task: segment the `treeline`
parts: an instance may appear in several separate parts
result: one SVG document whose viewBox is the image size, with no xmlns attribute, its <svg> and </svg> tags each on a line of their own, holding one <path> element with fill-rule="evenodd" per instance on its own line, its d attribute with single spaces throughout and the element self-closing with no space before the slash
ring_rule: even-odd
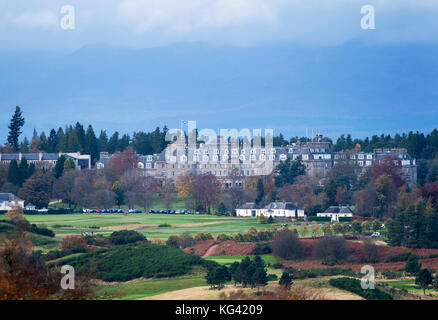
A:
<svg viewBox="0 0 438 320">
<path fill-rule="evenodd" d="M 417 131 L 415 133 L 411 131 L 407 134 L 406 133 L 400 134 L 395 134 L 393 138 L 389 135 L 373 135 L 371 138 L 367 137 L 364 139 L 352 138 L 350 134 L 340 136 L 337 140 L 333 147 L 333 151 L 351 150 L 356 148 L 357 144 L 363 152 L 373 152 L 374 149 L 387 148 L 406 148 L 409 154 L 416 159 L 431 159 L 438 156 L 438 129 L 433 129 L 430 133 L 426 135 Z"/>
<path fill-rule="evenodd" d="M 82 154 L 90 154 L 93 165 L 99 158 L 100 152 L 107 152 L 111 154 L 125 150 L 130 146 L 139 154 L 149 154 L 160 153 L 166 146 L 165 136 L 168 130 L 165 126 L 161 130 L 158 126 L 153 132 L 134 132 L 132 139 L 129 134 L 120 134 L 117 130 L 109 137 L 106 130 L 101 130 L 98 137 L 91 125 L 85 126 L 77 121 L 75 125 L 68 125 L 64 128 L 52 129 L 47 133 L 43 131 L 39 134 L 35 128 L 31 140 L 26 137 L 19 141 L 21 130 L 25 122 L 21 109 L 17 106 L 10 122 L 8 138 L 6 143 L 0 150 L 3 153 L 11 153 L 15 152 L 30 153 L 46 152 L 47 153 L 70 152 L 79 152 Z"/>
</svg>

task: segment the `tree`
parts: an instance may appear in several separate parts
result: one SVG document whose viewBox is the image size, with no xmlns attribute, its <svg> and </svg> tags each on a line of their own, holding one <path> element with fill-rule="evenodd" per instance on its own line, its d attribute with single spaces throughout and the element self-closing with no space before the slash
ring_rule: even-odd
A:
<svg viewBox="0 0 438 320">
<path fill-rule="evenodd" d="M 300 232 L 301 237 L 305 237 L 308 231 L 307 224 L 306 222 L 302 222 L 300 225 L 299 230 L 299 234 Z"/>
<path fill-rule="evenodd" d="M 116 200 L 116 205 L 120 208 L 121 205 L 123 205 L 125 198 L 125 194 L 123 189 L 119 181 L 117 181 L 112 185 L 111 189 L 115 194 L 116 195 L 115 202 Z"/>
<path fill-rule="evenodd" d="M 257 292 L 259 292 L 259 287 L 262 286 L 266 286 L 268 281 L 267 277 L 267 273 L 264 267 L 262 267 L 258 266 L 253 274 L 252 279 L 252 285 L 256 287 L 257 287 Z"/>
<path fill-rule="evenodd" d="M 216 285 L 218 289 L 222 288 L 224 283 L 231 280 L 231 275 L 227 267 L 225 266 L 220 266 L 222 265 L 216 266 L 217 265 L 210 267 L 209 267 L 207 271 L 207 273 L 205 277 L 207 283 L 210 284 L 211 288 L 214 289 Z"/>
<path fill-rule="evenodd" d="M 7 181 L 15 185 L 20 186 L 21 178 L 21 176 L 17 161 L 14 158 L 10 163 L 8 169 L 8 176 Z"/>
<path fill-rule="evenodd" d="M 72 158 L 67 158 L 64 163 L 63 170 L 63 174 L 64 174 L 69 170 L 71 170 L 76 168 L 76 166 Z"/>
<path fill-rule="evenodd" d="M 340 262 L 348 258 L 349 252 L 346 241 L 343 237 L 331 236 L 327 237 L 324 237 L 318 240 L 315 244 L 313 253 L 316 258 L 322 260 L 322 264 L 332 265 Z"/>
<path fill-rule="evenodd" d="M 354 221 L 352 224 L 354 232 L 357 233 L 361 233 L 362 231 L 362 224 L 358 221 Z"/>
<path fill-rule="evenodd" d="M 38 208 L 46 208 L 49 204 L 51 193 L 52 181 L 48 174 L 40 173 L 36 173 L 25 182 L 20 190 L 19 189 L 18 195 L 28 203 L 33 203 Z"/>
<path fill-rule="evenodd" d="M 333 234 L 333 230 L 330 223 L 329 222 L 325 222 L 327 223 L 324 223 L 322 227 L 323 235 L 326 236 L 331 235 Z"/>
<path fill-rule="evenodd" d="M 8 127 L 9 128 L 9 132 L 7 140 L 8 142 L 12 147 L 14 151 L 18 151 L 19 149 L 18 139 L 22 132 L 21 129 L 24 125 L 25 121 L 22 115 L 22 112 L 19 106 L 16 106 L 15 112 L 14 113 L 11 119 L 10 123 Z"/>
<path fill-rule="evenodd" d="M 419 285 L 423 290 L 424 295 L 426 294 L 425 291 L 433 282 L 433 277 L 431 273 L 428 269 L 423 269 L 418 272 L 418 273 L 415 280 L 415 284 Z"/>
<path fill-rule="evenodd" d="M 266 222 L 265 223 L 265 218 L 263 214 L 261 213 L 258 218 L 257 223 L 260 224 L 265 224 Z"/>
<path fill-rule="evenodd" d="M 96 137 L 93 129 L 91 125 L 89 125 L 86 132 L 85 137 L 85 152 L 91 156 L 91 161 L 93 165 L 99 158 L 99 142 Z"/>
<path fill-rule="evenodd" d="M 62 176 L 64 169 L 64 164 L 66 160 L 66 157 L 63 155 L 61 155 L 58 159 L 55 166 L 54 170 L 55 174 L 55 178 L 58 178 Z"/>
<path fill-rule="evenodd" d="M 292 259 L 301 258 L 303 255 L 303 249 L 301 243 L 300 243 L 296 232 L 287 229 L 283 229 L 283 230 L 276 232 L 273 238 L 271 247 L 274 254 L 282 258 L 287 259 Z"/>
<path fill-rule="evenodd" d="M 418 263 L 418 257 L 414 254 L 410 254 L 407 259 L 405 267 L 405 271 L 411 274 L 417 274 L 421 268 L 421 264 Z"/>
<path fill-rule="evenodd" d="M 306 174 L 306 167 L 300 159 L 293 161 L 289 158 L 285 161 L 281 161 L 276 168 L 275 186 L 280 187 L 286 184 L 293 184 L 296 177 Z"/>
<path fill-rule="evenodd" d="M 222 202 L 221 202 L 218 207 L 217 210 L 217 214 L 220 215 L 224 215 L 226 213 L 227 209 L 224 203 Z"/>
<path fill-rule="evenodd" d="M 318 236 L 320 235 L 322 231 L 318 223 L 314 221 L 314 222 L 311 223 L 311 227 L 312 237 Z"/>
<path fill-rule="evenodd" d="M 263 201 L 265 195 L 263 183 L 262 179 L 258 179 L 257 184 L 257 197 L 255 202 L 258 204 Z"/>
<path fill-rule="evenodd" d="M 279 285 L 288 289 L 292 286 L 292 276 L 287 272 L 283 272 L 283 273 L 279 281 Z"/>
</svg>

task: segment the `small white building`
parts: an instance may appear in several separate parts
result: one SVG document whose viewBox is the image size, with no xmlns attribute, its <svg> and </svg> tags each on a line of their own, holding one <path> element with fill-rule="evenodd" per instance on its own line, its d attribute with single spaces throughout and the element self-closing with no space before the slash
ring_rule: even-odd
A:
<svg viewBox="0 0 438 320">
<path fill-rule="evenodd" d="M 319 217 L 331 217 L 331 221 L 335 222 L 339 222 L 339 217 L 353 217 L 353 213 L 348 206 L 331 206 L 322 213 L 317 213 L 318 218 Z"/>
<path fill-rule="evenodd" d="M 271 216 L 274 218 L 305 218 L 304 210 L 297 207 L 291 202 L 273 202 L 263 208 L 254 203 L 246 203 L 240 207 L 236 209 L 236 215 L 240 217 L 258 217 L 261 213 L 267 218 Z"/>
<path fill-rule="evenodd" d="M 250 202 L 244 204 L 243 205 L 236 209 L 236 216 L 241 217 L 258 217 L 263 209 L 258 205 L 254 203 Z"/>
<path fill-rule="evenodd" d="M 0 210 L 4 210 L 8 211 L 12 209 L 12 207 L 16 204 L 22 208 L 24 208 L 24 200 L 23 200 L 20 198 L 11 193 L 0 193 Z"/>
<path fill-rule="evenodd" d="M 304 210 L 297 207 L 291 202 L 271 202 L 270 204 L 266 206 L 263 210 L 264 217 L 268 217 L 272 216 L 273 218 L 277 217 L 288 218 L 305 218 L 305 215 Z"/>
</svg>

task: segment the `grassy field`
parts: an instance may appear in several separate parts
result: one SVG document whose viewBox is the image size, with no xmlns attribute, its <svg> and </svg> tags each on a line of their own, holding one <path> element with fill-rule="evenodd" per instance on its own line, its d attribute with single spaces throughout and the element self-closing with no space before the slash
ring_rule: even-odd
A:
<svg viewBox="0 0 438 320">
<path fill-rule="evenodd" d="M 240 262 L 247 256 L 241 255 L 237 255 L 233 256 L 210 256 L 203 258 L 207 260 L 211 260 L 224 265 L 228 266 L 235 262 Z M 278 261 L 277 260 L 274 256 L 266 255 L 261 255 L 262 259 L 264 260 L 266 264 L 274 264 Z M 251 259 L 255 256 L 250 256 Z"/>
<path fill-rule="evenodd" d="M 404 289 L 410 292 L 423 295 L 423 289 L 419 286 L 415 284 L 415 280 L 404 280 L 400 281 L 387 281 L 386 283 L 395 288 L 400 289 Z M 428 289 L 426 289 L 426 294 L 429 295 L 438 296 L 438 291 L 432 288 Z"/>
<path fill-rule="evenodd" d="M 102 234 L 107 236 L 114 231 L 126 228 L 137 230 L 148 238 L 159 238 L 166 239 L 171 235 L 180 234 L 187 231 L 194 235 L 200 232 L 209 232 L 215 237 L 221 233 L 230 234 L 245 232 L 251 227 L 258 229 L 271 227 L 267 224 L 262 225 L 257 224 L 257 220 L 249 218 L 225 217 L 210 215 L 162 215 L 140 214 L 131 214 L 124 216 L 121 214 L 64 214 L 62 215 L 26 215 L 26 219 L 30 222 L 36 224 L 42 224 L 51 229 L 57 234 L 57 237 L 69 234 L 79 234 L 85 231 L 92 232 L 96 234 Z M 170 227 L 158 227 L 164 224 L 170 225 Z M 280 228 L 282 223 L 276 223 L 275 225 Z M 1 214 L 0 219 L 5 218 Z"/>
<path fill-rule="evenodd" d="M 204 276 L 182 276 L 178 277 L 163 279 L 141 279 L 114 285 L 98 285 L 98 294 L 109 294 L 113 299 L 132 300 L 156 295 L 172 291 L 195 287 L 202 286 L 206 286 L 207 284 Z"/>
</svg>

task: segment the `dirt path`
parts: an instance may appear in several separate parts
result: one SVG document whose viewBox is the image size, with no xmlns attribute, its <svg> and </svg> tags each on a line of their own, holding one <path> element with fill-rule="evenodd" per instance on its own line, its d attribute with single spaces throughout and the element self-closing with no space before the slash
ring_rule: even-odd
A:
<svg viewBox="0 0 438 320">
<path fill-rule="evenodd" d="M 219 244 L 215 244 L 211 246 L 210 246 L 202 257 L 207 257 L 211 255 L 212 255 L 212 253 L 214 250 L 218 245 Z"/>
<path fill-rule="evenodd" d="M 227 293 L 232 292 L 237 290 L 237 288 L 233 286 L 228 286 L 220 290 L 221 291 L 215 290 L 211 290 L 209 286 L 199 286 L 201 287 L 196 287 L 168 292 L 166 293 L 144 298 L 138 300 L 215 300 L 219 299 L 219 295 L 222 293 Z M 250 289 L 243 289 L 246 290 L 252 290 Z"/>
</svg>

